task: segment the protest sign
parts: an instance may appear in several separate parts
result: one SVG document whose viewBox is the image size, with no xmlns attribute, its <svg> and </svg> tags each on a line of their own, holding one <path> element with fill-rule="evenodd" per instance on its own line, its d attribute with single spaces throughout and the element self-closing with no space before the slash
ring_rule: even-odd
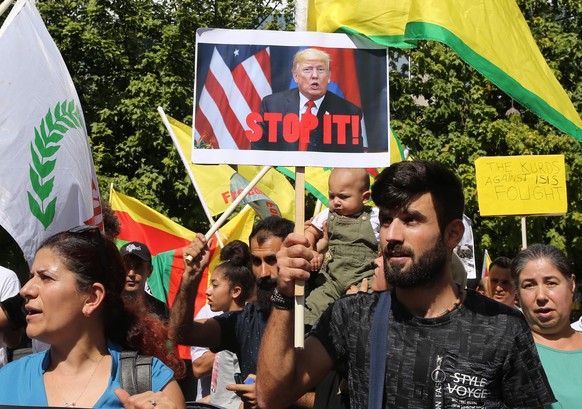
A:
<svg viewBox="0 0 582 409">
<path fill-rule="evenodd" d="M 347 35 L 341 34 L 240 30 L 200 29 L 197 33 L 197 49 L 192 162 L 204 164 L 237 164 L 278 166 L 357 167 L 383 167 L 389 165 L 388 74 L 386 50 L 382 48 L 358 48 Z M 314 69 L 309 74 L 292 62 L 296 53 L 307 49 L 323 51 L 330 56 L 329 69 Z M 314 101 L 312 107 L 307 104 L 308 100 Z"/>
<path fill-rule="evenodd" d="M 534 215 L 557 215 L 566 213 L 567 207 L 565 164 L 563 155 L 545 155 L 531 156 L 481 157 L 475 161 L 479 207 L 481 216 Z"/>
</svg>

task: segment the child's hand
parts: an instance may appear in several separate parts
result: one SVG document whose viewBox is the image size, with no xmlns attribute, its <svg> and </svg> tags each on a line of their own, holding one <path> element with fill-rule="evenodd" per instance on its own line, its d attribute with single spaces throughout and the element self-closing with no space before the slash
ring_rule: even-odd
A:
<svg viewBox="0 0 582 409">
<path fill-rule="evenodd" d="M 323 255 L 316 251 L 313 251 L 313 257 L 311 260 L 311 271 L 317 271 L 321 268 L 323 261 Z"/>
<path fill-rule="evenodd" d="M 357 284 L 353 284 L 346 292 L 346 294 L 356 294 L 359 292 L 368 292 L 368 286 L 369 288 L 368 282 L 368 278 L 364 278 L 361 282 L 359 288 Z"/>
</svg>

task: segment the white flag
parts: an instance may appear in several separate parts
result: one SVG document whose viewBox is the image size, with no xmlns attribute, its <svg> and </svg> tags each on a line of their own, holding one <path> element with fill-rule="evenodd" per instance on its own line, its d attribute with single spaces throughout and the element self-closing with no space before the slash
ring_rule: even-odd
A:
<svg viewBox="0 0 582 409">
<path fill-rule="evenodd" d="M 0 223 L 12 236 L 21 248 L 29 264 L 42 240 L 56 233 L 83 223 L 100 224 L 102 220 L 99 195 L 92 157 L 80 103 L 72 81 L 61 55 L 46 28 L 32 0 L 18 0 L 0 30 Z"/>
</svg>

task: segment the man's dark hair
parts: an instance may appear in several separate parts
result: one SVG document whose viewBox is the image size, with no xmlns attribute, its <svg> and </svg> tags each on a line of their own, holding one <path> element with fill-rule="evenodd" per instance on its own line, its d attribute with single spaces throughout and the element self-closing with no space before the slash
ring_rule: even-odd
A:
<svg viewBox="0 0 582 409">
<path fill-rule="evenodd" d="M 287 219 L 282 218 L 278 216 L 270 216 L 260 221 L 254 226 L 249 238 L 249 244 L 256 235 L 257 244 L 261 245 L 273 236 L 278 237 L 284 240 L 287 235 L 293 232 L 294 228 L 294 223 Z"/>
<path fill-rule="evenodd" d="M 490 270 L 495 266 L 502 268 L 510 269 L 511 267 L 512 261 L 510 258 L 503 256 L 494 259 L 491 263 L 489 267 L 489 271 Z"/>
<path fill-rule="evenodd" d="M 441 163 L 418 160 L 413 161 L 405 161 L 394 164 L 383 170 L 372 187 L 372 199 L 377 206 L 386 209 L 398 209 L 405 208 L 424 194 L 430 193 L 434 204 L 441 233 L 452 220 L 463 218 L 464 204 L 464 197 L 462 185 L 459 179 L 451 170 Z"/>
</svg>

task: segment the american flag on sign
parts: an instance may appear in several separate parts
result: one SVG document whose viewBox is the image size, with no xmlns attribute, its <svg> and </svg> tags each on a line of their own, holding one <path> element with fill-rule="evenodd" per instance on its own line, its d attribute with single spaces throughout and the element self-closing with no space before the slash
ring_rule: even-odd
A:
<svg viewBox="0 0 582 409">
<path fill-rule="evenodd" d="M 245 130 L 249 129 L 246 124 L 246 116 L 252 112 L 259 112 L 261 102 L 263 97 L 272 93 L 270 49 L 264 46 L 230 45 L 212 45 L 211 56 L 208 66 L 201 69 L 205 62 L 201 61 L 199 65 L 198 75 L 202 75 L 203 85 L 200 89 L 194 119 L 195 139 L 197 143 L 203 142 L 215 148 L 228 149 L 250 149 L 250 143 L 245 135 Z M 198 49 L 199 56 L 203 54 Z"/>
</svg>

